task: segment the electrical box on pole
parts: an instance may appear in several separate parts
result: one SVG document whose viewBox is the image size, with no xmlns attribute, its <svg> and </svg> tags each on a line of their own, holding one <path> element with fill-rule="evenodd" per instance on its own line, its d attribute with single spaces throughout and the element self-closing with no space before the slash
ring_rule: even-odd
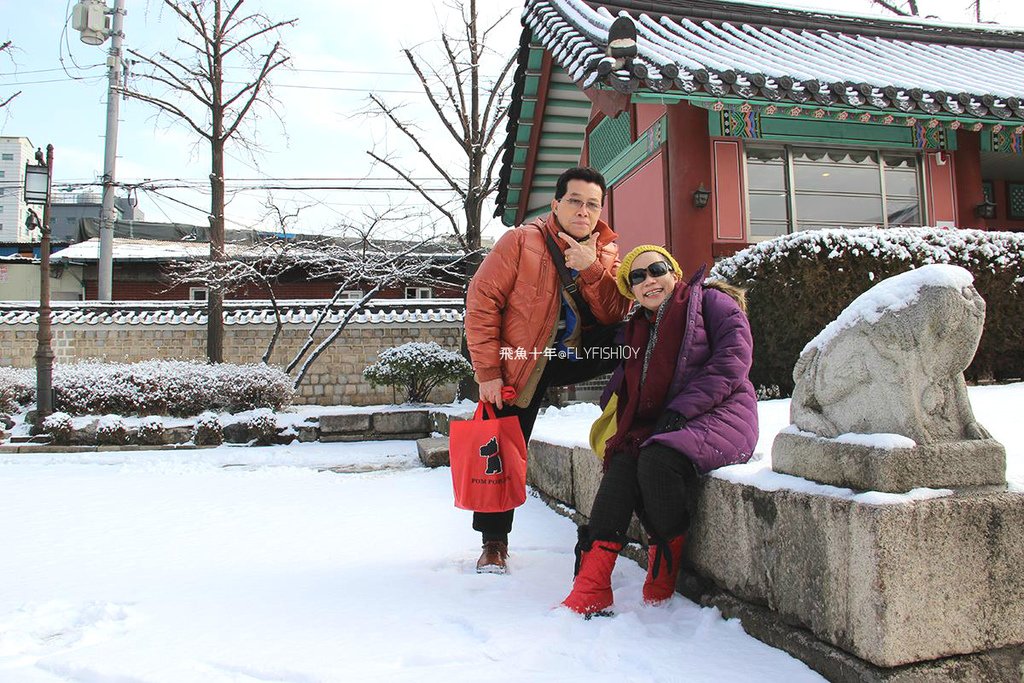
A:
<svg viewBox="0 0 1024 683">
<path fill-rule="evenodd" d="M 80 32 L 82 42 L 91 45 L 99 45 L 106 41 L 109 35 L 110 23 L 107 14 L 107 7 L 102 0 L 80 0 L 73 9 L 72 16 L 72 28 Z"/>
</svg>

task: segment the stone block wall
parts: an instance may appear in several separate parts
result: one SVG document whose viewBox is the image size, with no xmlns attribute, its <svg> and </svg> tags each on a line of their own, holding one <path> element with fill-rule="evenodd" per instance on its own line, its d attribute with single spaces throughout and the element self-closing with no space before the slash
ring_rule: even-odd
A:
<svg viewBox="0 0 1024 683">
<path fill-rule="evenodd" d="M 434 342 L 449 350 L 459 350 L 462 331 L 461 323 L 448 321 L 434 322 L 393 322 L 350 323 L 339 337 L 314 363 L 299 388 L 294 401 L 299 404 L 346 405 L 371 405 L 401 400 L 390 387 L 370 387 L 361 374 L 383 349 L 413 341 Z M 154 359 L 204 359 L 206 355 L 206 325 L 179 323 L 169 324 L 53 324 L 53 345 L 56 363 L 70 363 L 88 359 L 123 362 L 132 362 Z M 273 334 L 273 325 L 258 323 L 225 325 L 224 360 L 231 363 L 259 363 Z M 36 324 L 6 322 L 0 325 L 0 366 L 33 368 L 36 345 Z M 306 341 L 310 325 L 306 323 L 287 323 L 284 328 L 270 360 L 272 365 L 283 367 L 290 361 Z M 448 402 L 455 398 L 456 384 L 436 388 L 431 397 L 434 402 Z M 315 335 L 313 348 L 326 337 L 327 331 Z"/>
</svg>

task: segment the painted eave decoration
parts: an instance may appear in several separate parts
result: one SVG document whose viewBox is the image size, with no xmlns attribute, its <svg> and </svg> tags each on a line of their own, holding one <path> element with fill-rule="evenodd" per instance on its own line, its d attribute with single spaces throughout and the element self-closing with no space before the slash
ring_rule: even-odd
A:
<svg viewBox="0 0 1024 683">
<path fill-rule="evenodd" d="M 523 16 L 524 33 L 514 87 L 516 98 L 529 97 L 529 77 L 536 74 L 540 55 L 551 55 L 551 74 L 562 73 L 586 102 L 584 92 L 603 89 L 631 95 L 633 101 L 688 101 L 714 110 L 733 109 L 885 124 L 938 126 L 1019 133 L 1024 130 L 1024 30 L 972 25 L 947 25 L 928 20 L 888 19 L 715 0 L 526 0 Z M 542 125 L 517 106 L 510 113 L 496 213 L 507 225 L 515 214 L 516 194 L 535 194 L 522 185 L 523 153 L 517 160 L 514 147 L 524 145 L 522 126 Z M 627 15 L 637 27 L 636 54 L 609 49 L 608 34 L 614 20 Z M 585 123 L 578 131 L 580 151 Z"/>
</svg>

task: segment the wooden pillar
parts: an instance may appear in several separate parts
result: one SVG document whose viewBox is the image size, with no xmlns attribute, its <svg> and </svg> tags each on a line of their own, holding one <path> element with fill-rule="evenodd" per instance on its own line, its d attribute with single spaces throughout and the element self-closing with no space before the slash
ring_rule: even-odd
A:
<svg viewBox="0 0 1024 683">
<path fill-rule="evenodd" d="M 667 107 L 668 141 L 668 172 L 667 187 L 669 194 L 669 248 L 688 276 L 702 265 L 712 266 L 713 212 L 710 204 L 702 209 L 693 206 L 693 193 L 702 182 L 705 188 L 713 187 L 711 151 L 707 111 L 683 101 Z"/>
<path fill-rule="evenodd" d="M 957 214 L 957 228 L 988 228 L 988 221 L 975 215 L 975 207 L 984 201 L 982 182 L 980 151 L 980 133 L 961 130 L 957 130 L 957 148 L 954 167 Z"/>
</svg>

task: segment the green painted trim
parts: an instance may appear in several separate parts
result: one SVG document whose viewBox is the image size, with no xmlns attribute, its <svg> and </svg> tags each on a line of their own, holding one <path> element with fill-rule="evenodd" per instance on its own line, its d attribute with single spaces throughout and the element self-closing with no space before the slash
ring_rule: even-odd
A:
<svg viewBox="0 0 1024 683">
<path fill-rule="evenodd" d="M 571 83 L 557 82 L 549 81 L 548 87 L 549 91 L 558 91 L 579 93 L 580 89 L 575 84 Z"/>
<path fill-rule="evenodd" d="M 542 67 L 544 50 L 541 48 L 532 47 L 530 48 L 527 60 L 527 69 L 532 70 L 540 70 Z"/>
<path fill-rule="evenodd" d="M 541 143 L 541 147 L 543 147 L 545 142 L 550 141 L 582 142 L 585 137 L 585 133 L 547 132 L 542 132 L 540 141 Z M 563 148 L 566 145 L 556 145 Z"/>
<path fill-rule="evenodd" d="M 663 116 L 651 126 L 634 142 L 604 167 L 601 171 L 605 178 L 608 185 L 612 186 L 663 148 L 668 139 L 667 117 Z"/>
<path fill-rule="evenodd" d="M 729 97 L 718 97 L 706 94 L 659 93 L 638 91 L 631 94 L 632 102 L 671 104 L 683 101 L 710 103 L 720 102 L 727 106 L 736 107 L 746 104 L 759 107 L 775 106 L 779 108 L 800 107 L 808 110 L 821 109 L 830 112 L 847 111 L 851 117 L 858 114 L 867 113 L 877 116 L 881 112 L 902 118 L 912 117 L 921 120 L 935 119 L 944 122 L 979 123 L 991 125 L 1000 124 L 1006 127 L 1013 127 L 1024 124 L 1024 120 L 1012 119 L 982 118 L 945 113 L 929 114 L 923 111 L 903 112 L 893 109 L 880 110 L 872 108 L 859 109 L 845 106 L 823 105 L 814 102 L 800 103 Z"/>
<path fill-rule="evenodd" d="M 557 106 L 578 109 L 585 109 L 589 113 L 592 107 L 591 103 L 589 101 L 579 100 L 561 99 L 549 97 L 547 101 L 549 106 Z M 589 115 L 585 118 L 589 119 Z"/>
<path fill-rule="evenodd" d="M 585 116 L 583 117 L 567 115 L 558 115 L 546 114 L 543 119 L 544 123 L 559 123 L 585 126 L 589 119 Z"/>
<path fill-rule="evenodd" d="M 544 205 L 544 206 L 531 209 L 527 211 L 524 217 L 524 222 L 528 221 L 541 216 L 545 215 L 551 211 L 550 205 Z"/>
</svg>

